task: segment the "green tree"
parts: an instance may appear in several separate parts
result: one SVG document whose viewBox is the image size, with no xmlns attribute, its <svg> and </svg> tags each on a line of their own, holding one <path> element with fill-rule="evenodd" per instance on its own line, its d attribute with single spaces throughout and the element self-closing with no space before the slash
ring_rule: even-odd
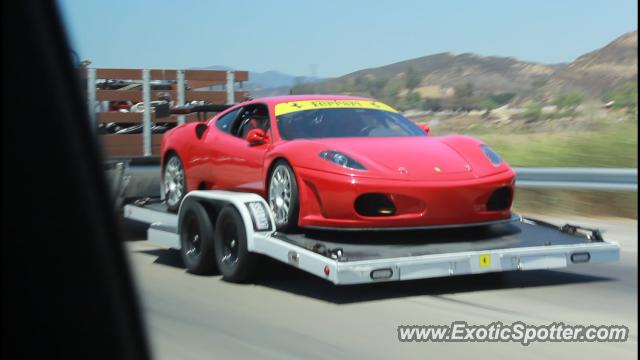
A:
<svg viewBox="0 0 640 360">
<path fill-rule="evenodd" d="M 473 98 L 474 92 L 474 88 L 472 82 L 467 82 L 467 83 L 460 85 L 454 87 L 453 106 L 459 108 L 465 109 L 469 109 L 473 108 L 477 106 L 477 101 Z"/>
<path fill-rule="evenodd" d="M 541 87 L 545 85 L 547 83 L 548 79 L 538 79 L 534 81 L 533 81 L 532 85 L 531 83 L 532 88 L 536 89 Z"/>
<path fill-rule="evenodd" d="M 416 88 L 418 87 L 421 81 L 421 78 L 418 72 L 411 66 L 409 66 L 405 74 L 405 85 L 407 89 L 411 92 Z"/>
<path fill-rule="evenodd" d="M 383 97 L 390 98 L 397 98 L 404 85 L 402 79 L 398 77 L 394 77 L 388 81 L 387 82 L 382 90 L 383 96 Z"/>
<path fill-rule="evenodd" d="M 515 96 L 517 94 L 511 93 L 501 93 L 497 94 L 493 94 L 488 97 L 498 106 L 502 106 L 509 103 Z"/>
<path fill-rule="evenodd" d="M 416 92 L 412 92 L 406 95 L 398 106 L 402 110 L 417 109 L 421 107 L 421 99 L 420 95 Z"/>
<path fill-rule="evenodd" d="M 379 77 L 371 81 L 369 85 L 369 91 L 372 97 L 377 98 L 381 98 L 384 94 L 384 89 L 387 84 L 389 80 L 388 78 L 384 77 Z"/>
<path fill-rule="evenodd" d="M 422 104 L 422 109 L 426 110 L 430 110 L 435 112 L 439 111 L 443 109 L 443 103 L 441 99 L 437 98 L 425 98 L 425 99 Z"/>
<path fill-rule="evenodd" d="M 491 97 L 487 97 L 479 100 L 477 104 L 480 108 L 484 109 L 488 109 L 490 110 L 499 107 L 499 106 Z"/>
<path fill-rule="evenodd" d="M 568 93 L 562 94 L 556 98 L 552 103 L 560 109 L 567 109 L 572 110 L 582 103 L 584 99 L 584 95 L 580 93 L 576 92 L 572 92 Z"/>
<path fill-rule="evenodd" d="M 454 86 L 454 96 L 459 99 L 466 99 L 471 98 L 474 94 L 474 87 L 472 83 L 468 82 L 462 85 Z"/>
<path fill-rule="evenodd" d="M 623 84 L 619 86 L 607 93 L 606 98 L 607 101 L 614 101 L 613 107 L 617 109 L 627 108 L 631 111 L 637 109 L 637 101 L 638 97 L 637 82 L 629 82 Z"/>
<path fill-rule="evenodd" d="M 360 74 L 355 77 L 353 81 L 353 90 L 364 90 L 368 89 L 369 85 L 369 79 L 364 75 Z"/>
<path fill-rule="evenodd" d="M 531 120 L 537 120 L 541 118 L 542 112 L 542 105 L 538 103 L 533 101 L 530 101 L 525 104 L 525 110 L 523 114 L 524 117 Z"/>
</svg>

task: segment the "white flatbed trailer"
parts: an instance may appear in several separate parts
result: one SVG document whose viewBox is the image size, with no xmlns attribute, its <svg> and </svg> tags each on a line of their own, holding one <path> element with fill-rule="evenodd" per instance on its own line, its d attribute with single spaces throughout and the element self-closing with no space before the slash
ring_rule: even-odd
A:
<svg viewBox="0 0 640 360">
<path fill-rule="evenodd" d="M 619 244 L 605 241 L 598 230 L 571 225 L 557 226 L 515 215 L 506 223 L 480 226 L 406 231 L 332 231 L 308 230 L 294 234 L 276 233 L 274 220 L 264 199 L 255 194 L 213 190 L 209 191 L 193 191 L 187 194 L 177 214 L 167 212 L 163 204 L 156 201 L 142 201 L 124 206 L 124 217 L 149 224 L 148 241 L 166 248 L 181 249 L 183 257 L 206 252 L 202 241 L 219 241 L 214 239 L 202 240 L 214 236 L 227 237 L 227 250 L 237 245 L 237 239 L 245 239 L 244 248 L 251 254 L 262 254 L 332 282 L 336 285 L 420 279 L 479 273 L 562 268 L 579 263 L 615 261 L 619 259 Z M 232 208 L 239 216 L 236 229 L 231 221 L 222 222 L 225 228 L 231 226 L 231 231 L 215 232 L 204 227 L 194 230 L 187 230 L 186 222 L 198 217 L 187 215 L 196 206 L 205 208 L 210 219 L 204 221 L 208 227 L 221 223 L 218 215 L 226 208 Z M 225 276 L 229 281 L 242 280 L 234 276 Z M 188 228 L 197 228 L 204 224 L 200 223 Z M 227 256 L 218 261 L 230 261 Z M 199 250 L 194 244 L 201 243 Z"/>
</svg>

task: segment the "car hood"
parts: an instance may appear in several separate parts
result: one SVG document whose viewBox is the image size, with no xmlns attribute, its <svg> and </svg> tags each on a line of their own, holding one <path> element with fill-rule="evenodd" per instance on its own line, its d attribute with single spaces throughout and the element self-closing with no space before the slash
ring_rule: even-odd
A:
<svg viewBox="0 0 640 360">
<path fill-rule="evenodd" d="M 304 140 L 309 143 L 305 149 L 319 152 L 325 150 L 333 150 L 341 152 L 356 160 L 366 167 L 368 171 L 354 171 L 330 165 L 335 171 L 348 172 L 353 175 L 367 177 L 404 180 L 459 180 L 472 179 L 505 171 L 507 168 L 495 168 L 482 152 L 479 143 L 459 145 L 454 141 L 448 141 L 447 137 L 418 136 L 414 137 L 367 138 L 340 138 Z M 317 158 L 313 162 L 326 169 L 325 164 L 317 163 L 325 160 Z"/>
</svg>

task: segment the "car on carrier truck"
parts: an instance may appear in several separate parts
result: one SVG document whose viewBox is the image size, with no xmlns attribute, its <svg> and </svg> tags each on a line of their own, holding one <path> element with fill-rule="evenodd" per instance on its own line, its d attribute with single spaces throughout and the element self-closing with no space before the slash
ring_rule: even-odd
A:
<svg viewBox="0 0 640 360">
<path fill-rule="evenodd" d="M 273 213 L 277 229 L 282 232 L 291 232 L 297 229 L 386 230 L 415 229 L 485 225 L 507 222 L 512 218 L 511 208 L 514 192 L 515 173 L 501 157 L 480 140 L 465 136 L 432 136 L 425 125 L 418 126 L 391 107 L 374 99 L 344 96 L 305 95 L 263 98 L 240 103 L 220 113 L 208 121 L 188 123 L 165 132 L 161 146 L 163 196 L 170 211 L 177 211 L 185 195 L 192 190 L 226 190 L 254 193 L 264 197 Z"/>
</svg>

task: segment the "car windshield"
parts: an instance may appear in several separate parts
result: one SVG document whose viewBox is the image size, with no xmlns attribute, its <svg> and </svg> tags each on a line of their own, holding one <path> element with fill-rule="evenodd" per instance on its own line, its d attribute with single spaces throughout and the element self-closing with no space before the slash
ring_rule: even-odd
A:
<svg viewBox="0 0 640 360">
<path fill-rule="evenodd" d="M 277 116 L 277 124 L 280 135 L 284 140 L 302 139 L 353 137 L 394 137 L 417 136 L 427 136 L 424 132 L 415 124 L 401 115 L 393 112 L 373 109 L 353 108 L 330 108 L 326 109 L 316 109 L 291 112 Z"/>
</svg>

